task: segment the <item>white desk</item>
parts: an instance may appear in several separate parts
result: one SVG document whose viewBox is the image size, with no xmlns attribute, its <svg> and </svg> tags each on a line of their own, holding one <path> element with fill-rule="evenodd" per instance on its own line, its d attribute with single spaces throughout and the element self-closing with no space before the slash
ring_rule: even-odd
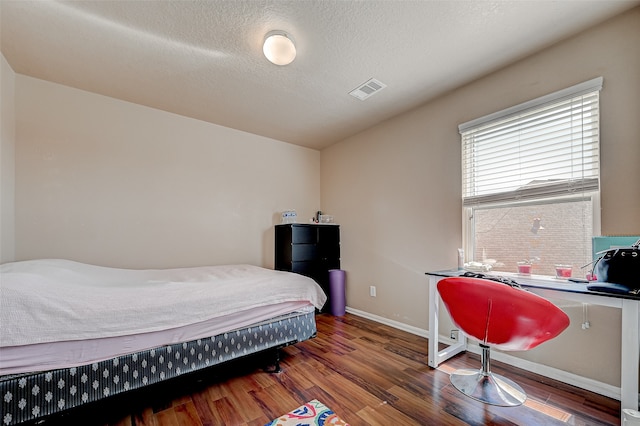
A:
<svg viewBox="0 0 640 426">
<path fill-rule="evenodd" d="M 545 298 L 567 300 L 589 304 L 618 308 L 622 310 L 621 342 L 621 409 L 628 408 L 638 410 L 640 343 L 640 299 L 622 297 L 589 291 L 584 284 L 562 282 L 552 279 L 533 276 L 527 277 L 515 274 L 500 274 L 507 276 L 520 284 L 524 288 Z M 428 365 L 433 368 L 455 355 L 466 350 L 466 338 L 460 335 L 457 343 L 448 347 L 442 351 L 438 351 L 438 321 L 440 298 L 437 289 L 437 282 L 442 278 L 461 275 L 465 271 L 450 270 L 444 271 L 428 272 L 429 280 L 429 334 Z"/>
</svg>

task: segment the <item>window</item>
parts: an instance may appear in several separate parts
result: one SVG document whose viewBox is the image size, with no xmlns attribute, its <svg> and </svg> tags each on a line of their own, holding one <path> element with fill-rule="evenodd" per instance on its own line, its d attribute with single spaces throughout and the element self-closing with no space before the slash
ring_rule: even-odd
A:
<svg viewBox="0 0 640 426">
<path fill-rule="evenodd" d="M 459 126 L 462 139 L 462 186 L 466 261 L 489 263 L 494 271 L 517 272 L 519 263 L 525 267 L 530 264 L 532 274 L 556 275 L 556 265 L 572 266 L 572 275 L 583 278 L 588 271 L 580 268 L 592 262 L 591 237 L 599 233 L 599 92 L 602 86 L 602 77 L 569 88 L 472 121 Z"/>
</svg>

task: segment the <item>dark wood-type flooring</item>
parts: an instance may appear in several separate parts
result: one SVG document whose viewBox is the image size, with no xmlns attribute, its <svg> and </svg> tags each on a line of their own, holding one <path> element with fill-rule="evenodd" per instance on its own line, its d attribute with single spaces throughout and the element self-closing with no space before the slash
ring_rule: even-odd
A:
<svg viewBox="0 0 640 426">
<path fill-rule="evenodd" d="M 339 318 L 324 314 L 317 316 L 318 334 L 316 338 L 286 348 L 281 351 L 283 373 L 273 374 L 263 371 L 264 356 L 248 358 L 229 365 L 216 367 L 141 390 L 113 397 L 105 401 L 46 420 L 43 425 L 108 425 L 112 426 L 173 425 L 197 426 L 204 425 L 262 425 L 312 399 L 318 399 L 352 425 L 619 425 L 620 402 L 497 362 L 492 363 L 493 372 L 505 375 L 519 383 L 529 396 L 523 406 L 512 408 L 489 406 L 466 397 L 450 385 L 449 373 L 453 368 L 479 368 L 479 355 L 463 353 L 434 369 L 427 367 L 427 339 L 349 314 Z"/>
</svg>

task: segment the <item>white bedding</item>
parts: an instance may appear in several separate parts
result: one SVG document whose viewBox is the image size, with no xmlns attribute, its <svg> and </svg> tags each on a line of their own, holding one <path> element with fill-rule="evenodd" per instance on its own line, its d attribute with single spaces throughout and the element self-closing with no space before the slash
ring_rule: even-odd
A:
<svg viewBox="0 0 640 426">
<path fill-rule="evenodd" d="M 237 265 L 159 270 L 130 270 L 101 267 L 64 260 L 34 260 L 0 265 L 0 347 L 30 345 L 51 342 L 96 339 L 156 332 L 195 324 L 230 314 L 281 303 L 305 301 L 320 309 L 327 298 L 322 290 L 312 279 L 293 273 L 272 270 L 249 265 Z"/>
</svg>

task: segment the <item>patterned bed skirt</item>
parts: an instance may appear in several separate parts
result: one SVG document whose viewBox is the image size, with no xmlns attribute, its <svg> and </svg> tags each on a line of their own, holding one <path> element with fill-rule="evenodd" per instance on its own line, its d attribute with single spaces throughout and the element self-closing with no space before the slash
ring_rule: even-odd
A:
<svg viewBox="0 0 640 426">
<path fill-rule="evenodd" d="M 316 332 L 315 313 L 311 312 L 286 316 L 264 323 L 208 338 L 164 346 L 95 363 L 72 368 L 0 377 L 0 425 L 13 425 L 32 420 L 103 399 L 129 390 L 133 390 L 251 354 L 300 342 L 315 336 Z"/>
</svg>

